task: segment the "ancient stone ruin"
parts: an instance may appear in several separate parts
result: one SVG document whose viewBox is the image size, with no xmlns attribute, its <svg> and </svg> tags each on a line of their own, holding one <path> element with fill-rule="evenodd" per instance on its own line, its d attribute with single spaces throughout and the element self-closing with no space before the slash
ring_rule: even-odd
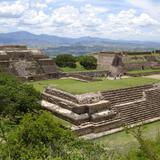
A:
<svg viewBox="0 0 160 160">
<path fill-rule="evenodd" d="M 26 47 L 28 46 L 22 45 L 10 45 L 8 46 L 0 46 L 0 70 L 2 71 L 11 73 L 23 79 L 34 80 L 45 79 L 52 78 L 56 78 L 58 75 L 58 71 L 57 67 L 54 62 L 53 59 L 50 58 L 46 55 L 40 50 L 36 49 L 30 49 Z"/>
<path fill-rule="evenodd" d="M 87 138 L 94 138 L 99 137 L 112 132 L 119 131 L 119 129 L 123 129 L 122 125 L 131 125 L 136 124 L 143 121 L 146 123 L 160 119 L 160 89 L 159 85 L 144 85 L 146 86 L 141 86 L 129 88 L 110 91 L 78 95 L 74 95 L 51 87 L 47 87 L 43 93 L 43 98 L 42 105 L 48 110 L 52 112 L 59 117 L 63 119 L 72 123 L 73 124 L 72 129 L 75 132 L 80 136 Z"/>
<path fill-rule="evenodd" d="M 160 67 L 160 54 L 158 50 L 154 52 L 124 52 L 100 52 L 98 55 L 98 70 L 108 70 L 116 74 L 123 73 L 124 73 L 131 70 L 150 69 L 148 68 Z"/>
</svg>

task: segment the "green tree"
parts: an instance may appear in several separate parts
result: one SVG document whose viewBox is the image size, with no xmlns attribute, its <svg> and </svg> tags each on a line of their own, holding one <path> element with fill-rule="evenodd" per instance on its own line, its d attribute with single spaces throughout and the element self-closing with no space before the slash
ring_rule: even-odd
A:
<svg viewBox="0 0 160 160">
<path fill-rule="evenodd" d="M 40 101 L 40 93 L 37 92 L 31 85 L 25 84 L 21 82 L 13 76 L 5 73 L 1 73 L 0 76 L 0 116 L 5 117 L 5 116 L 9 116 L 12 119 L 18 119 L 28 112 L 32 112 L 35 111 L 40 108 L 40 104 L 38 104 L 38 101 Z"/>
<path fill-rule="evenodd" d="M 89 70 L 90 69 L 96 69 L 97 65 L 97 59 L 95 57 L 91 56 L 81 56 L 77 59 L 79 59 L 79 62 L 84 68 Z"/>
<path fill-rule="evenodd" d="M 55 59 L 55 63 L 60 67 L 65 67 L 76 68 L 76 58 L 73 56 L 69 54 L 64 54 L 62 55 L 58 55 Z"/>
</svg>

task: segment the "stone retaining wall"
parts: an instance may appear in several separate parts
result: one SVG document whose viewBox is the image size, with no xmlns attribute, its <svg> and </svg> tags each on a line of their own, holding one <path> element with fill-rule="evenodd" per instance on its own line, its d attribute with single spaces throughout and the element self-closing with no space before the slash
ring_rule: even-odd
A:
<svg viewBox="0 0 160 160">
<path fill-rule="evenodd" d="M 126 75 L 134 77 L 147 76 L 156 74 L 160 74 L 160 71 L 150 71 L 152 72 L 139 73 L 126 73 Z"/>
<path fill-rule="evenodd" d="M 1 71 L 6 72 L 10 72 L 10 73 L 15 75 L 18 77 L 20 77 L 25 80 L 38 80 L 54 78 L 59 78 L 59 72 L 57 67 L 53 60 L 47 56 L 48 55 L 43 54 L 41 50 L 30 49 L 23 45 L 16 45 L 12 46 L 8 45 L 9 46 L 0 46 L 0 65 Z M 9 66 L 8 64 L 9 62 Z M 4 65 L 5 63 L 5 67 Z"/>
<path fill-rule="evenodd" d="M 106 70 L 100 71 L 96 70 L 98 71 L 93 71 L 79 72 L 73 72 L 73 74 L 76 74 L 77 73 L 81 75 L 92 77 L 104 77 L 110 72 Z"/>
</svg>

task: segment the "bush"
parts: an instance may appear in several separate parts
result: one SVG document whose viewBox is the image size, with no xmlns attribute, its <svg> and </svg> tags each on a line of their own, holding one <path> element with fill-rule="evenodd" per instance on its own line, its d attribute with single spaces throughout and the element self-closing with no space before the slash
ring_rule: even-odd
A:
<svg viewBox="0 0 160 160">
<path fill-rule="evenodd" d="M 96 69 L 97 65 L 97 59 L 95 57 L 91 56 L 81 56 L 78 58 L 80 63 L 84 68 L 89 70 L 92 69 Z"/>
<path fill-rule="evenodd" d="M 55 59 L 55 63 L 60 67 L 65 67 L 76 68 L 76 58 L 73 56 L 69 54 L 64 54 L 62 55 L 58 55 Z"/>
<path fill-rule="evenodd" d="M 70 130 L 64 128 L 60 122 L 56 119 L 55 119 L 51 113 L 45 111 L 34 114 L 29 113 L 24 116 L 20 124 L 16 128 L 16 129 L 10 132 L 6 137 L 6 141 L 0 147 L 0 159 L 24 160 L 33 160 L 31 159 L 38 160 L 59 160 L 63 159 L 68 160 L 103 160 L 101 159 L 108 160 L 104 156 L 106 155 L 105 150 L 99 145 L 95 145 L 91 142 L 84 141 L 76 138 L 71 132 Z"/>
<path fill-rule="evenodd" d="M 24 115 L 26 113 L 34 111 L 35 109 L 39 109 L 40 107 L 41 106 L 37 103 L 40 99 L 40 93 L 35 90 L 32 85 L 25 84 L 17 80 L 16 77 L 5 73 L 0 73 L 0 116 L 4 116 L 3 117 L 7 116 L 14 120 L 18 119 Z"/>
</svg>

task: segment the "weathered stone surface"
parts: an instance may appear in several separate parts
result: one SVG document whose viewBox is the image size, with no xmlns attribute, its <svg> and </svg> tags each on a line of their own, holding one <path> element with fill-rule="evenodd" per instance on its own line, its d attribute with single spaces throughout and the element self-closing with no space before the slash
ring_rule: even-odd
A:
<svg viewBox="0 0 160 160">
<path fill-rule="evenodd" d="M 91 93 L 79 95 L 73 95 L 69 93 L 50 87 L 47 87 L 45 91 L 43 92 L 42 97 L 45 103 L 46 104 L 42 103 L 42 104 L 45 108 L 51 111 L 56 115 L 78 126 L 79 129 L 78 134 L 81 135 L 89 133 L 94 131 L 95 127 L 95 125 L 97 130 L 97 128 L 96 123 L 102 122 L 106 124 L 107 125 L 112 123 L 107 121 L 112 121 L 116 120 L 120 121 L 119 116 L 119 114 L 112 109 L 110 105 L 110 101 L 104 100 L 104 98 L 100 92 L 96 93 Z M 75 133 L 77 130 L 76 128 Z M 118 125 L 119 127 L 119 122 Z"/>
<path fill-rule="evenodd" d="M 33 79 L 37 80 L 46 78 L 47 79 L 51 77 L 52 78 L 54 78 L 56 76 L 58 76 L 58 70 L 53 60 L 46 55 L 45 56 L 41 50 L 34 49 L 30 49 L 26 47 L 28 46 L 22 45 L 15 45 L 11 46 L 7 45 L 9 46 L 0 46 L 0 68 L 2 71 L 9 72 L 15 75 L 24 79 L 35 80 Z"/>
<path fill-rule="evenodd" d="M 103 97 L 100 92 L 96 93 L 89 93 L 78 95 L 75 96 L 78 102 L 78 103 L 83 104 L 87 104 L 94 103 L 98 102 L 103 99 Z"/>
<path fill-rule="evenodd" d="M 65 92 L 57 90 L 53 92 L 45 93 L 44 100 L 50 102 L 50 105 L 44 107 L 53 112 L 56 115 L 74 124 L 74 127 L 71 129 L 79 135 L 84 135 L 88 134 L 89 135 L 94 134 L 93 138 L 98 132 L 104 132 L 115 129 L 118 131 L 120 127 L 121 127 L 125 124 L 133 125 L 143 121 L 148 122 L 151 120 L 156 119 L 160 117 L 160 106 L 159 108 L 160 100 L 160 84 L 154 85 L 148 85 L 128 88 L 110 91 L 103 92 L 98 95 L 96 94 L 92 94 L 88 96 L 81 95 L 82 100 L 85 99 L 84 104 L 79 102 L 76 95 L 69 94 Z M 95 96 L 96 102 L 94 101 L 86 100 L 87 98 L 91 99 Z M 97 102 L 98 98 L 100 100 Z M 79 101 L 82 102 L 84 101 Z"/>
<path fill-rule="evenodd" d="M 155 55 L 151 53 L 153 52 L 100 52 L 98 55 L 98 69 L 101 70 L 107 70 L 115 73 L 115 70 L 118 70 L 116 71 L 119 75 L 119 73 L 124 73 L 129 70 L 136 70 L 149 68 L 158 67 L 160 66 L 160 56 L 159 52 Z M 113 77 L 115 75 L 114 73 Z"/>
</svg>

